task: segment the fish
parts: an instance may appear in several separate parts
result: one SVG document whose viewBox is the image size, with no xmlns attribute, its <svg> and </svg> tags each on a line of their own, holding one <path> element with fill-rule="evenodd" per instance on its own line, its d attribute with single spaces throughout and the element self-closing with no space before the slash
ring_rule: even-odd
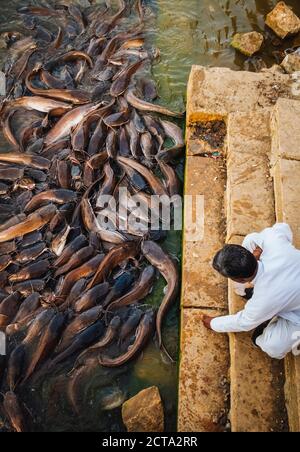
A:
<svg viewBox="0 0 300 452">
<path fill-rule="evenodd" d="M 22 380 L 22 384 L 29 379 L 39 364 L 45 359 L 50 356 L 55 349 L 61 337 L 67 318 L 67 313 L 57 313 L 50 321 L 42 335 L 35 349 L 25 373 L 24 377 Z"/>
<path fill-rule="evenodd" d="M 78 315 L 73 319 L 71 321 L 67 326 L 64 331 L 60 342 L 56 349 L 56 353 L 59 354 L 70 346 L 75 336 L 98 321 L 100 319 L 103 312 L 103 306 L 96 306 L 92 308 L 83 312 Z"/>
<path fill-rule="evenodd" d="M 35 292 L 41 292 L 45 289 L 46 283 L 46 281 L 41 279 L 37 279 L 33 280 L 29 280 L 20 282 L 14 284 L 13 288 L 10 287 L 6 289 L 10 292 L 16 291 L 21 293 L 22 295 L 26 297 Z"/>
<path fill-rule="evenodd" d="M 151 265 L 158 269 L 158 270 L 167 282 L 167 289 L 157 314 L 156 323 L 156 328 L 159 347 L 165 350 L 162 338 L 162 324 L 166 314 L 170 307 L 174 302 L 179 290 L 179 280 L 178 269 L 174 262 L 163 250 L 159 245 L 152 241 L 144 241 L 141 247 L 142 252 Z"/>
<path fill-rule="evenodd" d="M 131 78 L 138 70 L 142 65 L 144 63 L 144 59 L 140 61 L 136 62 L 128 67 L 129 68 L 124 69 L 117 79 L 113 82 L 110 89 L 110 93 L 112 97 L 118 97 L 122 95 L 127 89 L 130 83 L 131 79 Z"/>
<path fill-rule="evenodd" d="M 77 126 L 87 115 L 95 111 L 100 107 L 102 103 L 96 104 L 89 104 L 75 108 L 70 111 L 64 115 L 48 133 L 44 141 L 46 145 L 52 144 L 59 140 L 68 136 L 73 128 Z"/>
<path fill-rule="evenodd" d="M 24 176 L 24 169 L 20 168 L 8 167 L 0 167 L 0 180 L 12 182 L 14 182 L 20 179 Z"/>
<path fill-rule="evenodd" d="M 86 277 L 92 276 L 103 260 L 105 255 L 98 254 L 93 258 L 79 267 L 73 270 L 67 274 L 65 278 L 61 289 L 59 293 L 59 297 L 66 297 L 73 286 L 77 280 Z"/>
<path fill-rule="evenodd" d="M 63 114 L 72 109 L 72 105 L 68 104 L 68 103 L 46 98 L 41 96 L 36 96 L 28 97 L 30 96 L 25 96 L 14 100 L 10 103 L 12 107 L 22 107 L 31 110 L 36 110 L 44 113 L 48 113 L 55 112 L 57 116 Z"/>
<path fill-rule="evenodd" d="M 40 294 L 38 293 L 33 293 L 27 297 L 22 303 L 14 320 L 17 323 L 28 316 L 33 313 L 41 306 L 40 301 Z"/>
<path fill-rule="evenodd" d="M 134 278 L 131 272 L 124 272 L 119 276 L 118 276 L 114 282 L 112 289 L 110 291 L 104 300 L 103 305 L 105 309 L 109 304 L 123 295 L 130 289 L 134 281 Z"/>
<path fill-rule="evenodd" d="M 7 383 L 10 391 L 14 391 L 22 379 L 23 371 L 25 364 L 26 351 L 26 347 L 22 343 L 16 347 L 12 352 L 9 358 L 7 366 Z"/>
<path fill-rule="evenodd" d="M 5 154 L 1 153 L 0 154 L 0 162 L 4 162 L 13 163 L 19 164 L 43 170 L 48 170 L 50 166 L 50 161 L 46 159 L 43 157 L 31 155 L 24 154 L 22 153 L 10 152 Z"/>
<path fill-rule="evenodd" d="M 81 353 L 78 357 L 74 365 L 75 368 L 80 366 L 84 364 L 85 360 L 89 357 L 91 353 L 97 352 L 111 344 L 115 339 L 117 335 L 121 325 L 121 319 L 119 316 L 115 316 L 111 321 L 105 333 L 99 342 L 98 342 Z"/>
<path fill-rule="evenodd" d="M 92 280 L 88 285 L 87 288 L 90 289 L 96 285 L 104 281 L 111 271 L 118 265 L 127 260 L 136 256 L 138 252 L 140 247 L 138 243 L 134 242 L 126 242 L 117 246 L 110 251 L 105 257 L 99 265 Z"/>
<path fill-rule="evenodd" d="M 170 116 L 176 118 L 183 118 L 185 113 L 183 112 L 173 112 L 164 107 L 161 106 L 157 104 L 152 104 L 148 102 L 142 100 L 137 97 L 132 89 L 129 89 L 126 93 L 125 97 L 129 104 L 131 105 L 138 110 L 142 111 L 153 112 L 161 114 L 166 116 Z"/>
<path fill-rule="evenodd" d="M 118 162 L 124 166 L 128 166 L 136 171 L 142 175 L 143 177 L 148 183 L 152 189 L 155 194 L 159 196 L 168 196 L 168 194 L 166 190 L 163 186 L 159 179 L 147 168 L 138 162 L 135 161 L 135 160 L 124 157 L 118 157 Z"/>
<path fill-rule="evenodd" d="M 95 342 L 103 335 L 104 327 L 103 323 L 101 321 L 97 321 L 96 323 L 87 328 L 83 331 L 76 335 L 71 345 L 58 355 L 50 361 L 49 369 L 53 369 L 57 365 L 68 358 L 84 349 L 90 345 Z"/>
<path fill-rule="evenodd" d="M 99 356 L 99 365 L 112 368 L 119 367 L 124 365 L 136 357 L 144 348 L 150 339 L 153 332 L 154 323 L 155 319 L 155 315 L 153 311 L 147 311 L 143 317 L 137 329 L 135 341 L 125 354 L 115 358 L 111 358 L 103 356 Z"/>
<path fill-rule="evenodd" d="M 10 295 L 3 300 L 0 305 L 0 329 L 4 329 L 5 328 L 12 322 L 18 311 L 20 307 L 21 302 L 21 298 L 20 294 L 16 291 Z"/>
<path fill-rule="evenodd" d="M 155 279 L 156 273 L 154 267 L 148 265 L 143 271 L 139 279 L 136 283 L 132 290 L 118 299 L 114 301 L 107 306 L 107 312 L 112 312 L 119 309 L 136 303 L 142 300 L 151 293 Z"/>
<path fill-rule="evenodd" d="M 110 287 L 109 283 L 105 282 L 106 283 L 99 284 L 88 290 L 74 303 L 74 311 L 77 313 L 81 313 L 94 307 L 99 301 L 103 301 L 103 299 L 109 291 L 109 287 Z"/>
<path fill-rule="evenodd" d="M 35 260 L 45 252 L 47 248 L 45 242 L 39 242 L 34 245 L 32 245 L 18 252 L 16 256 L 15 261 L 19 263 L 26 263 Z"/>
<path fill-rule="evenodd" d="M 6 230 L 0 232 L 0 243 L 6 242 L 22 236 L 31 232 L 38 230 L 45 225 L 51 221 L 56 212 L 56 207 L 51 204 L 47 206 L 37 210 L 28 216 L 22 221 L 16 225 L 11 227 Z"/>
<path fill-rule="evenodd" d="M 63 205 L 70 202 L 76 202 L 77 198 L 77 194 L 74 191 L 65 189 L 59 189 L 55 190 L 44 191 L 34 196 L 30 201 L 25 207 L 25 212 L 30 212 L 39 208 L 46 204 L 52 203 L 55 204 Z"/>
<path fill-rule="evenodd" d="M 82 248 L 75 253 L 71 257 L 66 264 L 58 269 L 55 273 L 55 277 L 57 277 L 65 273 L 67 273 L 83 264 L 90 259 L 91 259 L 94 254 L 94 250 L 92 246 L 87 246 L 83 248 Z"/>
<path fill-rule="evenodd" d="M 143 315 L 143 312 L 139 309 L 135 309 L 129 316 L 122 326 L 119 335 L 119 344 L 123 344 L 121 343 L 127 338 L 131 336 L 133 331 L 135 331 L 140 322 L 141 319 Z"/>
<path fill-rule="evenodd" d="M 26 426 L 24 414 L 21 407 L 18 399 L 14 392 L 10 391 L 5 394 L 3 400 L 3 407 L 6 414 L 12 426 L 16 432 L 26 432 Z"/>
<path fill-rule="evenodd" d="M 18 282 L 24 281 L 28 280 L 42 278 L 40 277 L 47 275 L 45 274 L 49 271 L 50 265 L 50 264 L 49 260 L 45 259 L 34 263 L 29 265 L 29 266 L 22 268 L 19 272 L 15 273 L 9 277 L 9 281 L 13 283 Z"/>
<path fill-rule="evenodd" d="M 65 265 L 70 259 L 73 255 L 75 253 L 88 244 L 86 237 L 82 234 L 80 234 L 80 235 L 70 242 L 68 246 L 66 246 L 66 247 L 60 257 L 59 257 L 54 261 L 54 265 L 56 268 Z"/>
<path fill-rule="evenodd" d="M 158 161 L 159 166 L 162 173 L 165 179 L 165 183 L 169 196 L 172 197 L 180 194 L 180 182 L 175 170 L 169 165 L 168 164 L 163 162 L 164 161 Z"/>
<path fill-rule="evenodd" d="M 38 96 L 48 97 L 52 99 L 56 99 L 60 101 L 66 102 L 70 102 L 73 104 L 88 104 L 91 100 L 90 96 L 89 94 L 79 90 L 60 89 L 50 88 L 49 89 L 37 88 L 31 83 L 31 79 L 40 71 L 40 67 L 27 74 L 25 82 L 27 89 L 34 94 Z"/>
</svg>

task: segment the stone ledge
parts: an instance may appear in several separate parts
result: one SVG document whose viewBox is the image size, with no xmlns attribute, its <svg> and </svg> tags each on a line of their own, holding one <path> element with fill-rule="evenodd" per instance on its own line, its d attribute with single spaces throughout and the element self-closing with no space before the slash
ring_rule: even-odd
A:
<svg viewBox="0 0 300 452">
<path fill-rule="evenodd" d="M 212 266 L 212 260 L 217 251 L 224 246 L 225 235 L 224 194 L 226 179 L 222 160 L 200 157 L 187 157 L 186 166 L 186 176 L 185 195 L 191 195 L 194 197 L 198 195 L 203 195 L 204 199 L 204 233 L 202 237 L 194 241 L 188 241 L 187 203 L 185 206 L 185 223 L 183 249 L 182 304 L 185 307 L 202 307 L 227 309 L 227 281 L 215 272 Z M 194 211 L 194 218 L 196 214 Z"/>
<path fill-rule="evenodd" d="M 201 314 L 215 315 L 216 316 L 225 314 L 219 311 L 192 309 L 183 309 L 181 331 L 181 357 L 179 383 L 179 399 L 178 432 L 222 432 L 225 428 L 227 417 L 227 397 L 228 393 L 227 382 L 229 360 L 228 339 L 226 335 L 220 335 L 206 329 L 201 322 Z"/>
<path fill-rule="evenodd" d="M 296 100 L 283 99 L 279 99 L 272 115 L 271 127 L 272 133 L 272 155 L 271 162 L 273 166 L 277 162 L 278 158 L 282 158 L 300 161 L 300 102 Z"/>
<path fill-rule="evenodd" d="M 193 66 L 190 76 L 187 95 L 187 125 L 203 121 L 226 120 L 229 114 L 233 112 L 248 112 L 265 108 L 271 109 L 274 105 L 279 97 L 291 97 L 291 79 L 290 75 L 269 71 L 258 73 L 233 71 L 226 68 L 207 68 L 200 66 Z"/>
<path fill-rule="evenodd" d="M 288 413 L 290 432 L 299 432 L 300 430 L 300 369 L 300 357 L 295 357 L 291 354 L 286 357 L 285 362 L 285 371 L 286 377 L 285 390 L 286 404 Z"/>
<path fill-rule="evenodd" d="M 227 163 L 228 172 L 227 183 L 227 240 L 236 235 L 244 236 L 255 231 L 260 231 L 267 227 L 271 226 L 275 223 L 274 204 L 273 185 L 269 169 L 269 161 L 268 156 L 240 153 L 232 147 L 228 151 L 229 155 Z"/>
<path fill-rule="evenodd" d="M 297 248 L 300 248 L 300 218 L 299 220 L 300 210 L 299 184 L 300 176 L 300 162 L 291 160 L 279 159 L 273 169 L 275 192 L 276 218 L 278 222 L 286 222 L 291 226 L 294 236 L 294 243 Z"/>
</svg>

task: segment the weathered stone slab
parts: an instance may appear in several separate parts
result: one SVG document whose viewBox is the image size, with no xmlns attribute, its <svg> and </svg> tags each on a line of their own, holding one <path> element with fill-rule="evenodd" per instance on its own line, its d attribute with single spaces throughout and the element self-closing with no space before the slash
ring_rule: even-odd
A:
<svg viewBox="0 0 300 452">
<path fill-rule="evenodd" d="M 269 169 L 269 161 L 267 156 L 241 153 L 232 147 L 229 150 L 229 156 L 227 162 L 228 175 L 227 182 L 227 237 L 228 241 L 233 235 L 246 235 L 255 231 L 260 231 L 267 227 L 272 226 L 275 222 L 274 203 L 273 184 Z"/>
<path fill-rule="evenodd" d="M 287 73 L 291 74 L 295 72 L 299 72 L 300 70 L 300 57 L 299 53 L 293 53 L 287 55 L 281 64 L 281 65 Z"/>
<path fill-rule="evenodd" d="M 224 194 L 226 179 L 225 170 L 221 160 L 215 160 L 210 158 L 198 157 L 187 157 L 186 168 L 186 180 L 185 195 L 189 195 L 193 197 L 194 205 L 193 217 L 199 220 L 200 214 L 204 221 L 204 227 L 203 234 L 196 240 L 190 241 L 188 213 L 189 207 L 186 199 L 185 208 L 185 223 L 183 251 L 183 278 L 182 305 L 185 307 L 226 308 L 227 304 L 227 284 L 226 280 L 216 273 L 212 267 L 212 260 L 217 251 L 224 245 L 225 233 Z M 204 210 L 196 213 L 195 208 L 196 196 L 202 196 L 204 203 Z"/>
<path fill-rule="evenodd" d="M 291 432 L 300 432 L 300 357 L 296 357 L 289 353 L 285 360 L 285 372 L 286 376 L 285 391 L 286 404 L 288 413 L 289 423 L 289 427 Z"/>
<path fill-rule="evenodd" d="M 245 113 L 241 112 L 231 113 L 228 118 L 227 139 L 227 152 L 228 156 L 233 153 L 259 155 L 269 155 L 271 151 L 270 124 L 270 112 L 267 108 L 266 110 L 249 112 Z"/>
<path fill-rule="evenodd" d="M 264 37 L 261 33 L 255 32 L 243 33 L 239 33 L 235 34 L 230 45 L 234 48 L 239 51 L 243 54 L 247 56 L 251 56 L 258 52 L 261 48 L 264 41 Z"/>
<path fill-rule="evenodd" d="M 272 154 L 271 163 L 274 164 L 280 158 L 296 160 L 300 160 L 300 102 L 296 100 L 279 99 L 272 115 L 271 127 L 272 131 Z"/>
<path fill-rule="evenodd" d="M 223 313 L 219 311 L 201 311 L 197 309 L 183 309 L 181 331 L 181 358 L 179 384 L 179 399 L 178 432 L 214 432 L 223 431 L 227 416 L 227 379 L 229 362 L 228 339 L 226 335 L 220 335 L 206 329 L 201 322 L 201 313 L 217 316 Z"/>
<path fill-rule="evenodd" d="M 292 10 L 285 2 L 281 1 L 276 6 L 267 16 L 266 23 L 279 37 L 283 39 L 292 34 L 297 34 L 300 30 L 300 20 Z"/>
<path fill-rule="evenodd" d="M 232 432 L 261 432 L 280 431 L 283 425 L 284 413 L 279 411 L 282 406 L 283 387 L 282 386 L 282 365 L 278 362 L 271 360 L 268 356 L 258 349 L 253 346 L 251 339 L 251 334 L 248 333 L 230 334 L 230 345 L 231 367 L 230 371 L 231 391 L 231 410 L 230 415 Z M 244 308 L 245 300 L 241 297 L 235 294 L 233 282 L 229 282 L 229 310 L 230 314 L 235 314 L 239 312 Z M 235 236 L 230 241 L 230 243 L 237 244 L 242 244 L 244 238 Z"/>
<path fill-rule="evenodd" d="M 227 119 L 228 114 L 236 111 L 247 112 L 264 108 L 272 108 L 279 97 L 290 97 L 290 75 L 272 71 L 268 71 L 261 73 L 243 72 L 235 71 L 225 68 L 207 68 L 199 66 L 193 66 L 190 76 L 187 95 L 187 126 L 202 121 L 222 120 Z"/>
<path fill-rule="evenodd" d="M 300 170 L 300 161 L 280 159 L 276 164 L 273 170 L 274 176 L 275 194 L 276 216 L 278 222 L 287 222 L 291 227 L 294 234 L 294 243 L 297 248 L 300 248 L 300 199 L 299 192 Z"/>
<path fill-rule="evenodd" d="M 122 418 L 128 432 L 164 432 L 164 413 L 163 406 L 158 387 L 154 386 L 141 391 L 136 395 L 124 403 L 122 407 Z"/>
</svg>

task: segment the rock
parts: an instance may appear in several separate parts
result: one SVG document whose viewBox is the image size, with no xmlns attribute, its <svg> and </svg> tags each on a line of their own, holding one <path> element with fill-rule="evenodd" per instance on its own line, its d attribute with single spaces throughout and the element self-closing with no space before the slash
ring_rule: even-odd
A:
<svg viewBox="0 0 300 452">
<path fill-rule="evenodd" d="M 252 56 L 260 50 L 264 40 L 263 34 L 256 32 L 250 32 L 248 33 L 239 33 L 235 34 L 231 43 L 231 46 L 238 50 L 243 54 L 247 56 Z"/>
<path fill-rule="evenodd" d="M 300 54 L 298 53 L 293 53 L 286 56 L 281 65 L 282 66 L 286 73 L 292 74 L 292 73 L 300 71 Z"/>
<path fill-rule="evenodd" d="M 122 418 L 128 432 L 164 432 L 164 413 L 163 406 L 159 391 L 157 387 L 154 386 L 141 391 L 135 396 L 124 403 L 122 407 Z"/>
<path fill-rule="evenodd" d="M 282 39 L 286 38 L 289 35 L 297 34 L 300 30 L 300 20 L 294 13 L 290 7 L 285 4 L 285 2 L 279 2 L 276 6 L 271 13 L 268 14 L 266 20 L 266 24 Z"/>
</svg>

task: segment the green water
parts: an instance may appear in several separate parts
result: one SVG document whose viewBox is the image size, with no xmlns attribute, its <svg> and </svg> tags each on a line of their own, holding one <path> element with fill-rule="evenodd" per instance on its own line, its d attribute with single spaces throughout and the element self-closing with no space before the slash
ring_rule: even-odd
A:
<svg viewBox="0 0 300 452">
<path fill-rule="evenodd" d="M 192 64 L 229 67 L 235 69 L 254 69 L 257 64 L 271 65 L 276 62 L 276 55 L 283 50 L 274 39 L 274 35 L 264 27 L 264 17 L 277 2 L 273 0 L 145 0 L 147 39 L 149 45 L 160 48 L 160 59 L 152 66 L 152 73 L 159 86 L 160 102 L 176 110 L 185 109 L 186 84 Z M 73 414 L 63 394 L 68 379 L 66 371 L 52 378 L 42 386 L 26 388 L 23 395 L 27 408 L 35 419 L 34 430 L 39 431 L 123 431 L 120 409 L 104 410 L 104 403 L 111 394 L 116 394 L 120 399 L 132 397 L 140 390 L 153 385 L 159 386 L 164 403 L 166 418 L 166 431 L 176 431 L 177 406 L 178 368 L 177 363 L 171 364 L 162 357 L 156 346 L 155 341 L 151 343 L 137 361 L 123 369 L 109 372 L 99 368 L 91 374 L 82 398 L 82 409 L 79 416 Z M 266 36 L 266 42 L 259 59 L 248 59 L 236 53 L 229 45 L 232 35 L 236 32 L 244 32 L 253 30 L 262 31 Z M 164 330 L 165 342 L 173 356 L 178 356 L 179 318 L 179 299 L 177 304 L 169 313 Z M 19 27 L 15 13 L 16 7 L 28 5 L 28 1 L 16 0 L 7 1 L 0 0 L 0 31 L 13 30 Z M 181 257 L 181 234 L 177 232 L 170 232 L 164 248 L 180 261 Z M 148 304 L 159 305 L 163 296 L 164 284 L 163 280 L 159 280 L 152 294 L 144 302 Z M 300 15 L 300 1 L 290 0 L 289 4 L 294 7 L 296 12 Z M 291 39 L 284 44 L 285 49 L 293 46 L 295 40 Z M 0 49 L 0 60 L 5 61 L 5 50 Z M 43 1 L 33 1 L 29 4 L 42 5 Z M 183 174 L 183 163 L 179 167 L 179 173 Z M 78 0 L 79 4 L 85 0 Z"/>
</svg>

